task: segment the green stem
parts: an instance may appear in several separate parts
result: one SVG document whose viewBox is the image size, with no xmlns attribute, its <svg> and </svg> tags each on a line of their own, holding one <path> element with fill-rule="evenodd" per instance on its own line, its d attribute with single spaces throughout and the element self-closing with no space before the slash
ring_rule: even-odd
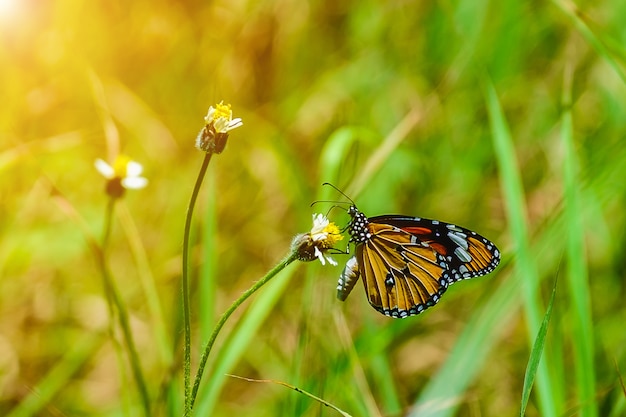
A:
<svg viewBox="0 0 626 417">
<path fill-rule="evenodd" d="M 111 339 L 118 347 L 114 334 L 115 334 L 114 330 L 115 310 L 111 286 L 104 269 L 106 269 L 106 261 L 108 245 L 111 228 L 112 215 L 115 203 L 115 199 L 111 197 L 108 201 L 105 213 L 103 229 L 102 241 L 100 245 L 93 241 L 94 253 L 98 261 L 98 263 L 102 276 L 110 320 L 109 329 Z"/>
<path fill-rule="evenodd" d="M 220 318 L 213 331 L 203 351 L 194 383 L 189 405 L 191 410 L 194 404 L 205 367 L 208 358 L 215 341 L 223 326 L 234 311 L 247 299 L 271 279 L 297 258 L 297 254 L 294 250 L 290 255 L 283 260 L 272 269 L 265 276 L 246 291 L 228 308 Z"/>
<path fill-rule="evenodd" d="M 115 202 L 115 198 L 111 198 L 107 206 L 106 210 L 102 244 L 99 250 L 95 251 L 105 287 L 106 292 L 113 302 L 118 311 L 119 324 L 122 330 L 133 374 L 138 387 L 146 417 L 150 417 L 150 404 L 148 392 L 141 368 L 139 359 L 130 328 L 127 311 L 112 278 L 106 262 L 106 252 L 111 226 L 111 221 Z"/>
<path fill-rule="evenodd" d="M 141 239 L 141 235 L 126 205 L 117 206 L 117 212 L 116 219 L 122 226 L 132 254 L 137 266 L 138 276 L 146 299 L 151 322 L 154 329 L 155 340 L 162 363 L 169 367 L 173 360 L 172 344 L 168 336 L 168 332 L 166 326 L 166 321 L 161 304 L 157 288 L 157 284 L 150 265 L 146 251 Z"/>
<path fill-rule="evenodd" d="M 189 242 L 190 236 L 192 215 L 199 192 L 202 183 L 212 155 L 212 153 L 206 153 L 195 184 L 188 207 L 184 230 L 182 264 L 182 282 L 183 304 L 184 332 L 184 377 L 185 417 L 190 415 L 193 402 L 190 395 L 191 375 L 191 312 L 190 301 L 189 278 Z"/>
<path fill-rule="evenodd" d="M 105 214 L 103 229 L 103 233 L 101 246 L 101 250 L 104 256 L 108 248 L 108 244 L 112 227 L 112 220 L 115 203 L 116 199 L 112 197 L 108 201 Z"/>
</svg>

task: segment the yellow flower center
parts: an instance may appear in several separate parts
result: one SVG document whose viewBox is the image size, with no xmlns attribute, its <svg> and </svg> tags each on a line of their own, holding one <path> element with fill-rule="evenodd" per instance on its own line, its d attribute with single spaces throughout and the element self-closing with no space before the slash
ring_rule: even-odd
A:
<svg viewBox="0 0 626 417">
<path fill-rule="evenodd" d="M 218 103 L 220 104 L 216 104 L 215 111 L 213 115 L 212 116 L 213 121 L 215 121 L 221 118 L 225 118 L 229 122 L 232 118 L 232 114 L 231 105 L 229 104 L 223 104 L 223 102 Z"/>
<path fill-rule="evenodd" d="M 327 236 L 326 241 L 327 245 L 331 246 L 343 239 L 343 235 L 340 234 L 340 230 L 339 229 L 335 224 L 335 223 L 330 222 L 323 230 L 324 233 L 327 233 Z"/>
<path fill-rule="evenodd" d="M 118 155 L 113 165 L 114 173 L 115 177 L 121 178 L 125 178 L 127 175 L 127 167 L 129 163 L 131 160 L 128 156 L 124 155 Z"/>
</svg>

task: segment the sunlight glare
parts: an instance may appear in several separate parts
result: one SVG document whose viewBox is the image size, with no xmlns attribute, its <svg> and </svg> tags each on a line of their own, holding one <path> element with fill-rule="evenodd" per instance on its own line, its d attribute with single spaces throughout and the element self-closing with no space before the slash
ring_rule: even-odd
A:
<svg viewBox="0 0 626 417">
<path fill-rule="evenodd" d="M 19 11 L 19 4 L 20 0 L 0 0 L 0 20 L 5 21 L 9 21 L 17 15 Z"/>
</svg>

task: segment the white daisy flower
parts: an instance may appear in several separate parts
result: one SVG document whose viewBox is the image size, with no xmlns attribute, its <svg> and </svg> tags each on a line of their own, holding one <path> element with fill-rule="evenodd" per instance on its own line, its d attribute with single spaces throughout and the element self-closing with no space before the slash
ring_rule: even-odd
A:
<svg viewBox="0 0 626 417">
<path fill-rule="evenodd" d="M 332 248 L 334 244 L 343 239 L 337 226 L 331 222 L 322 214 L 313 214 L 313 226 L 310 232 L 296 236 L 292 244 L 292 250 L 296 251 L 298 255 L 298 259 L 304 261 L 312 261 L 317 258 L 324 266 L 327 263 L 337 266 L 337 262 L 327 254 L 328 250 Z"/>
<path fill-rule="evenodd" d="M 141 176 L 143 169 L 142 165 L 132 160 L 128 157 L 124 155 L 119 155 L 112 166 L 101 159 L 97 159 L 94 164 L 96 169 L 108 180 L 106 188 L 107 193 L 114 197 L 121 197 L 126 189 L 141 189 L 148 185 L 148 180 Z"/>
</svg>

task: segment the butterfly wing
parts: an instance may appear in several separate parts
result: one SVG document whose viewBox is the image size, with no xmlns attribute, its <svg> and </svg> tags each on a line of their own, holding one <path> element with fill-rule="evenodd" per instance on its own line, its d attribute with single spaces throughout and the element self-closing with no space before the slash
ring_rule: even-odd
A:
<svg viewBox="0 0 626 417">
<path fill-rule="evenodd" d="M 437 303 L 449 285 L 461 279 L 466 279 L 486 274 L 492 271 L 499 262 L 499 253 L 494 244 L 472 231 L 451 224 L 419 218 L 400 216 L 379 216 L 370 219 L 366 227 L 371 237 L 357 246 L 356 260 L 369 302 L 378 311 L 388 316 L 401 318 L 418 314 Z"/>
<path fill-rule="evenodd" d="M 368 227 L 372 237 L 357 247 L 356 255 L 366 294 L 371 305 L 380 312 L 391 317 L 405 317 L 418 314 L 436 303 L 447 288 L 447 280 L 443 278 L 447 269 L 447 264 L 441 256 L 429 246 L 425 246 L 413 239 L 411 234 L 389 225 L 369 223 Z"/>
<path fill-rule="evenodd" d="M 370 224 L 383 224 L 393 226 L 413 236 L 418 241 L 431 247 L 446 259 L 453 279 L 451 283 L 456 281 L 485 275 L 493 271 L 500 261 L 500 253 L 497 247 L 492 242 L 473 231 L 453 224 L 423 218 L 394 215 L 386 215 L 369 218 Z"/>
</svg>

